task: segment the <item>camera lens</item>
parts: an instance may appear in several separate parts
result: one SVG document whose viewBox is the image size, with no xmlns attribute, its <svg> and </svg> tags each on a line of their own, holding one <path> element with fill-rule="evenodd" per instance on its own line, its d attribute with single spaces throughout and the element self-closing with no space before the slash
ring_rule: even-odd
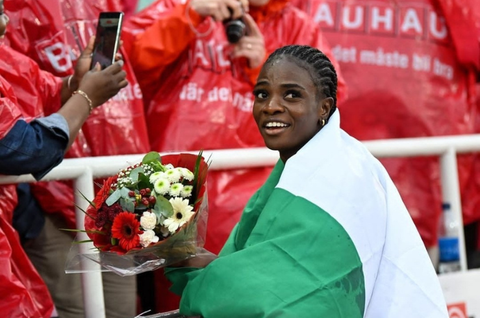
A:
<svg viewBox="0 0 480 318">
<path fill-rule="evenodd" d="M 237 43 L 245 34 L 246 26 L 242 18 L 237 19 L 233 20 L 232 18 L 228 19 L 223 22 L 226 30 L 226 35 L 229 42 L 233 44 Z M 231 8 L 228 8 L 230 15 L 233 15 L 233 12 Z"/>
<path fill-rule="evenodd" d="M 245 26 L 244 22 L 240 19 L 236 19 L 238 20 L 230 20 L 225 23 L 226 35 L 229 42 L 234 44 L 238 42 L 241 38 L 241 37 L 245 35 Z"/>
</svg>

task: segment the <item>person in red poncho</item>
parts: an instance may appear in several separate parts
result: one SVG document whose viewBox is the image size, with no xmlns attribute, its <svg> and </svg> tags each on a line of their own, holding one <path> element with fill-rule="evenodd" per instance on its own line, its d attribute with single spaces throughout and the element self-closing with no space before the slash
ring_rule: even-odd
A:
<svg viewBox="0 0 480 318">
<path fill-rule="evenodd" d="M 90 114 L 91 110 L 105 102 L 127 84 L 122 68 L 123 62 L 117 63 L 103 71 L 96 70 L 88 73 L 93 41 L 83 53 L 84 57 L 75 70 L 75 77 L 69 81 L 40 70 L 35 62 L 5 45 L 1 39 L 5 33 L 8 18 L 4 11 L 3 0 L 0 1 L 0 174 L 24 174 L 31 173 L 36 179 L 40 179 L 62 160 L 66 149 L 71 145 L 80 128 Z M 0 313 L 5 317 L 50 317 L 54 308 L 48 289 L 23 250 L 17 233 L 11 224 L 15 218 L 14 210 L 18 202 L 14 185 L 0 186 L 0 272 Z M 30 97 L 30 104 L 22 104 L 17 98 L 17 92 L 22 92 Z M 54 113 L 44 117 L 44 112 L 48 108 Z"/>
<path fill-rule="evenodd" d="M 330 49 L 321 32 L 303 12 L 289 5 L 287 0 L 266 0 L 238 1 L 234 0 L 186 1 L 158 0 L 134 16 L 124 25 L 123 40 L 144 96 L 147 124 L 152 150 L 163 151 L 201 150 L 258 147 L 265 147 L 251 114 L 253 98 L 252 90 L 261 65 L 269 54 L 282 45 L 293 44 L 306 44 L 319 48 L 331 58 Z M 210 172 L 208 178 L 209 216 L 205 248 L 217 253 L 223 245 L 234 225 L 238 221 L 247 200 L 265 181 L 272 168 L 254 168 Z M 242 18 L 246 26 L 246 33 L 235 45 L 228 42 L 223 21 Z M 343 101 L 345 94 L 344 81 L 340 75 L 339 100 Z M 175 305 L 169 304 L 163 310 L 171 309 Z M 165 299 L 165 293 L 160 298 Z"/>
<path fill-rule="evenodd" d="M 5 0 L 5 6 L 10 18 L 10 30 L 5 37 L 11 47 L 35 60 L 42 69 L 63 77 L 70 76 L 74 67 L 78 61 L 76 58 L 86 45 L 90 36 L 94 35 L 99 12 L 104 11 L 122 11 L 121 2 L 114 0 L 89 0 L 83 1 L 61 0 L 29 0 L 23 1 Z M 23 184 L 16 189 L 22 197 L 22 202 L 31 202 L 44 215 L 45 225 L 38 236 L 27 235 L 24 239 L 26 251 L 47 284 L 60 314 L 66 317 L 78 317 L 83 315 L 83 306 L 80 274 L 65 274 L 64 269 L 65 260 L 73 240 L 72 233 L 58 230 L 61 228 L 76 228 L 74 208 L 74 193 L 70 182 L 38 182 L 25 189 Z M 129 85 L 120 91 L 118 95 L 106 102 L 103 107 L 95 110 L 86 122 L 66 156 L 70 158 L 75 157 L 101 156 L 146 153 L 150 150 L 143 109 L 142 94 L 131 67 L 127 54 L 121 49 Z M 136 277 L 120 277 L 112 273 L 104 273 L 104 294 L 114 293 L 115 297 L 104 296 L 107 316 L 112 317 L 136 316 Z M 28 96 L 18 93 L 19 101 L 27 100 Z M 51 110 L 44 110 L 48 115 Z M 103 180 L 96 180 L 100 185 Z M 30 24 L 35 20 L 35 26 Z"/>
</svg>

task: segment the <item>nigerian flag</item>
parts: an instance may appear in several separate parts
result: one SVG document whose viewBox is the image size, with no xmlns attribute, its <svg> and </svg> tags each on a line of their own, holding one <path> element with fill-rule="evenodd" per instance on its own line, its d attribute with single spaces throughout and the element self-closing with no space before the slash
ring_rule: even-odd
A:
<svg viewBox="0 0 480 318">
<path fill-rule="evenodd" d="M 350 137 L 340 127 L 338 110 L 326 126 L 284 165 L 280 160 L 264 185 L 249 201 L 239 222 L 233 231 L 218 258 L 203 269 L 190 268 L 166 269 L 167 276 L 174 283 L 172 290 L 182 296 L 180 312 L 189 315 L 201 315 L 206 318 L 253 317 L 404 318 L 429 318 L 448 317 L 442 292 L 432 264 L 419 235 L 393 183 L 383 167 L 360 142 Z"/>
</svg>

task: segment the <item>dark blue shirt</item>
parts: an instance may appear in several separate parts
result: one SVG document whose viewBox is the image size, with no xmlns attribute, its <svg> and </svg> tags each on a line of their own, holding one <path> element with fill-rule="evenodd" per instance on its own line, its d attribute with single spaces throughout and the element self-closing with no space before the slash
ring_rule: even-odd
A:
<svg viewBox="0 0 480 318">
<path fill-rule="evenodd" d="M 22 120 L 17 121 L 10 131 L 0 141 L 0 174 L 11 175 L 32 174 L 38 181 L 63 160 L 64 154 L 69 141 L 69 132 L 68 125 L 64 117 L 58 114 L 54 114 L 49 116 L 34 120 L 30 124 Z M 24 183 L 17 186 L 18 204 L 13 214 L 13 225 L 20 237 L 22 242 L 27 240 L 36 238 L 44 227 L 45 219 L 42 209 L 32 194 L 28 183 Z"/>
<path fill-rule="evenodd" d="M 68 125 L 64 117 L 58 114 L 54 114 L 47 117 L 40 118 L 28 123 L 23 120 L 19 120 L 9 132 L 0 141 L 0 174 L 11 175 L 32 174 L 38 181 L 63 160 L 64 154 L 69 141 L 69 134 Z"/>
</svg>

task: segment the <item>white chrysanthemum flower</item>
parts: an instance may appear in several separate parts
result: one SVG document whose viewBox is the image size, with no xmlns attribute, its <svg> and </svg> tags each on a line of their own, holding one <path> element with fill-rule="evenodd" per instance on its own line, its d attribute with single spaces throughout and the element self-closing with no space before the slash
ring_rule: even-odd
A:
<svg viewBox="0 0 480 318">
<path fill-rule="evenodd" d="M 156 180 L 163 178 L 165 178 L 165 173 L 160 171 L 159 172 L 155 172 L 150 175 L 149 179 L 150 183 L 154 184 Z"/>
<path fill-rule="evenodd" d="M 156 180 L 154 184 L 154 189 L 157 194 L 163 195 L 168 193 L 170 189 L 170 184 L 169 180 L 165 178 L 161 178 L 161 179 Z"/>
<path fill-rule="evenodd" d="M 190 202 L 187 200 L 179 197 L 175 197 L 177 198 L 172 198 L 168 201 L 172 204 L 173 210 L 173 216 L 164 220 L 164 224 L 172 234 L 180 227 L 188 221 L 189 221 L 193 214 L 193 207 L 188 204 Z"/>
<path fill-rule="evenodd" d="M 157 236 L 153 230 L 147 230 L 142 233 L 144 234 L 139 234 L 140 242 L 140 243 L 143 247 L 147 247 L 152 243 L 156 243 L 159 241 L 159 237 Z"/>
<path fill-rule="evenodd" d="M 176 169 L 170 169 L 165 172 L 166 177 L 171 183 L 175 183 L 179 181 L 181 177 L 181 173 Z"/>
<path fill-rule="evenodd" d="M 166 170 L 174 169 L 174 166 L 171 164 L 167 164 L 164 166 Z"/>
<path fill-rule="evenodd" d="M 181 192 L 181 196 L 185 198 L 190 197 L 192 194 L 193 186 L 191 185 L 185 185 L 182 190 Z"/>
<path fill-rule="evenodd" d="M 171 185 L 169 194 L 174 197 L 179 196 L 180 196 L 181 192 L 183 189 L 183 184 L 179 183 L 175 183 Z"/>
<path fill-rule="evenodd" d="M 155 214 L 150 212 L 143 212 L 143 214 L 140 219 L 140 223 L 141 227 L 145 230 L 153 230 L 155 227 L 157 222 L 157 218 Z"/>
<path fill-rule="evenodd" d="M 185 168 L 181 168 L 180 167 L 183 178 L 189 181 L 192 181 L 194 178 L 194 173 L 189 170 L 190 169 Z"/>
</svg>

